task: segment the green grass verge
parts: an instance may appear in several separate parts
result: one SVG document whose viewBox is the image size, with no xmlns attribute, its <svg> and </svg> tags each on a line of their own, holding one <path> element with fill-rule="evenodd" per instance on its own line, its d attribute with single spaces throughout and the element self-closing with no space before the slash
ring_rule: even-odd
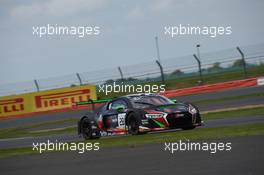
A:
<svg viewBox="0 0 264 175">
<path fill-rule="evenodd" d="M 159 133 L 140 135 L 136 136 L 114 137 L 96 140 L 86 141 L 87 142 L 100 142 L 100 149 L 110 147 L 135 147 L 140 145 L 158 143 L 170 142 L 174 142 L 187 139 L 190 140 L 213 139 L 217 139 L 229 137 L 245 136 L 258 135 L 264 135 L 264 124 L 248 124 L 244 125 L 239 125 L 223 127 L 213 128 L 202 128 L 186 131 L 180 131 L 163 133 Z M 20 148 L 4 149 L 0 150 L 0 157 L 6 157 L 15 155 L 34 154 L 38 154 L 38 152 L 32 150 L 32 147 L 25 148 Z"/>
<path fill-rule="evenodd" d="M 233 96 L 225 97 L 214 99 L 201 100 L 193 101 L 191 102 L 197 105 L 206 105 L 218 103 L 229 101 L 233 101 L 245 99 L 256 97 L 264 97 L 264 93 L 251 93 L 253 94 L 249 94 L 237 96 Z"/>
<path fill-rule="evenodd" d="M 238 109 L 230 111 L 214 112 L 207 113 L 202 115 L 202 117 L 204 121 L 209 120 L 217 119 L 232 118 L 244 117 L 259 116 L 263 116 L 264 118 L 264 108 L 262 107 L 255 107 L 257 108 L 243 109 Z"/>
<path fill-rule="evenodd" d="M 22 126 L 17 127 L 13 128 L 4 129 L 0 129 L 0 139 L 10 138 L 23 137 L 33 137 L 40 136 L 57 134 L 72 133 L 77 132 L 76 129 L 76 127 L 72 127 L 66 128 L 59 130 L 52 130 L 44 132 L 31 132 L 33 131 L 42 130 L 43 127 L 55 126 L 59 126 L 68 122 L 71 122 L 76 124 L 77 126 L 77 119 L 67 119 L 63 120 L 59 120 L 55 121 L 43 122 L 38 124 Z"/>
<path fill-rule="evenodd" d="M 203 75 L 204 83 L 207 84 L 217 83 L 222 82 L 235 80 L 242 79 L 244 78 L 244 74 L 243 69 L 239 69 L 241 70 L 238 70 L 223 72 L 212 73 Z M 185 77 L 172 79 L 166 81 L 166 89 L 169 90 L 169 89 L 182 88 L 196 86 L 198 81 L 200 80 L 200 78 L 197 74 L 197 76 Z M 264 65 L 261 65 L 259 66 L 248 68 L 248 78 L 253 77 L 261 76 L 264 75 Z"/>
</svg>

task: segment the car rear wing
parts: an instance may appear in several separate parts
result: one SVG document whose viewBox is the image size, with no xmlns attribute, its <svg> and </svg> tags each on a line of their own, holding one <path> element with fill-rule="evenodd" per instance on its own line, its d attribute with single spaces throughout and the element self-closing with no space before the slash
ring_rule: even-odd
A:
<svg viewBox="0 0 264 175">
<path fill-rule="evenodd" d="M 94 110 L 96 106 L 96 104 L 106 103 L 111 101 L 113 99 L 104 99 L 100 100 L 92 100 L 81 102 L 77 102 L 76 104 L 77 108 L 79 106 L 91 105 L 92 108 L 90 109 Z"/>
</svg>

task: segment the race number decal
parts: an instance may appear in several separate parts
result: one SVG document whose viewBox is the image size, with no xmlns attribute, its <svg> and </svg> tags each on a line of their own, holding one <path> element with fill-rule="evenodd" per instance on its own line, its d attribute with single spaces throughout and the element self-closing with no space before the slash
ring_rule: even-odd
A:
<svg viewBox="0 0 264 175">
<path fill-rule="evenodd" d="M 122 114 L 118 114 L 118 126 L 120 127 L 125 126 L 125 119 L 126 113 L 120 113 Z"/>
</svg>

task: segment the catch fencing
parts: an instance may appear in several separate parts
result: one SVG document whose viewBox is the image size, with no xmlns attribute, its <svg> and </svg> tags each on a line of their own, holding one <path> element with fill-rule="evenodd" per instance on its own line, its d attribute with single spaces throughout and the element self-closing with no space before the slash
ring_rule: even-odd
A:
<svg viewBox="0 0 264 175">
<path fill-rule="evenodd" d="M 150 62 L 143 62 L 133 65 L 125 65 L 125 62 L 121 63 L 126 66 L 119 65 L 118 67 L 88 72 L 83 72 L 57 77 L 41 79 L 18 83 L 0 85 L 0 96 L 10 95 L 54 89 L 68 87 L 73 87 L 81 85 L 94 84 L 98 85 L 101 84 L 110 84 L 114 82 L 123 82 L 131 84 L 140 83 L 146 83 L 159 82 L 167 84 L 169 89 L 174 89 L 218 82 L 259 76 L 264 75 L 264 44 L 260 44 L 242 47 L 235 47 L 230 49 L 207 53 L 199 52 L 182 57 L 162 58 L 161 56 L 161 61 L 154 60 Z"/>
</svg>

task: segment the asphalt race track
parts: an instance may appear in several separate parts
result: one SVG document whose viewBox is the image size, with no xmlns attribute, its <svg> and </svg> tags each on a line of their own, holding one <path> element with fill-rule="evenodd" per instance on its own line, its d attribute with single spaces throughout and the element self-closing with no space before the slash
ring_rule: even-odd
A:
<svg viewBox="0 0 264 175">
<path fill-rule="evenodd" d="M 4 139 L 0 139 L 0 149 L 8 148 L 25 147 L 31 147 L 33 142 L 35 143 L 38 142 L 38 143 L 43 142 L 47 142 L 47 140 L 49 140 L 53 142 L 57 141 L 56 140 L 64 142 L 77 141 L 82 140 L 82 138 L 79 138 L 77 134 L 75 135 L 65 135 L 47 136 L 39 137 L 33 138 L 35 137 L 16 138 Z M 209 128 L 225 126 L 230 126 L 240 124 L 241 124 L 264 123 L 264 117 L 262 116 L 248 116 L 250 117 L 232 118 L 220 119 L 212 120 L 207 121 L 204 126 L 200 127 Z M 168 131 L 163 131 L 166 132 L 173 132 L 176 130 L 170 130 Z M 157 132 L 156 132 L 152 134 L 157 134 Z M 103 139 L 105 138 L 100 138 Z"/>
<path fill-rule="evenodd" d="M 47 121 L 58 120 L 73 118 L 79 118 L 85 114 L 87 110 L 78 110 L 80 111 L 63 112 L 50 114 L 46 114 L 35 116 L 18 118 L 14 119 L 0 120 L 0 129 L 20 126 L 30 124 L 34 124 L 43 122 Z M 220 98 L 225 97 L 232 97 L 244 95 L 264 92 L 264 86 L 258 86 L 256 87 L 242 88 L 216 92 L 201 94 L 200 94 L 178 97 L 176 98 L 180 101 L 187 101 L 191 102 L 201 100 L 207 100 Z M 264 100 L 263 96 L 257 96 L 253 97 L 252 97 L 244 99 L 240 99 L 228 101 L 212 104 L 204 104 L 198 105 L 199 108 L 201 112 L 211 110 L 228 108 L 233 107 L 238 107 L 248 105 L 264 104 Z M 69 125 L 75 125 L 75 123 L 69 123 Z"/>
<path fill-rule="evenodd" d="M 42 154 L 21 156 L 5 158 L 0 159 L 0 166 L 1 174 L 15 175 L 19 174 L 36 175 L 43 175 L 52 174 L 56 175 L 87 174 L 95 175 L 100 174 L 114 174 L 119 175 L 142 174 L 146 175 L 161 174 L 183 174 L 222 175 L 226 174 L 239 175 L 262 175 L 264 169 L 263 165 L 264 159 L 264 151 L 263 147 L 264 143 L 264 136 L 252 136 L 248 137 L 227 138 L 218 140 L 207 140 L 208 143 L 217 142 L 232 142 L 232 147 L 231 151 L 225 151 L 217 152 L 214 154 L 204 151 L 177 151 L 173 154 L 167 151 L 164 151 L 164 144 L 156 144 L 125 148 L 110 148 L 102 149 L 96 152 L 91 152 L 80 154 L 73 152 Z"/>
</svg>

